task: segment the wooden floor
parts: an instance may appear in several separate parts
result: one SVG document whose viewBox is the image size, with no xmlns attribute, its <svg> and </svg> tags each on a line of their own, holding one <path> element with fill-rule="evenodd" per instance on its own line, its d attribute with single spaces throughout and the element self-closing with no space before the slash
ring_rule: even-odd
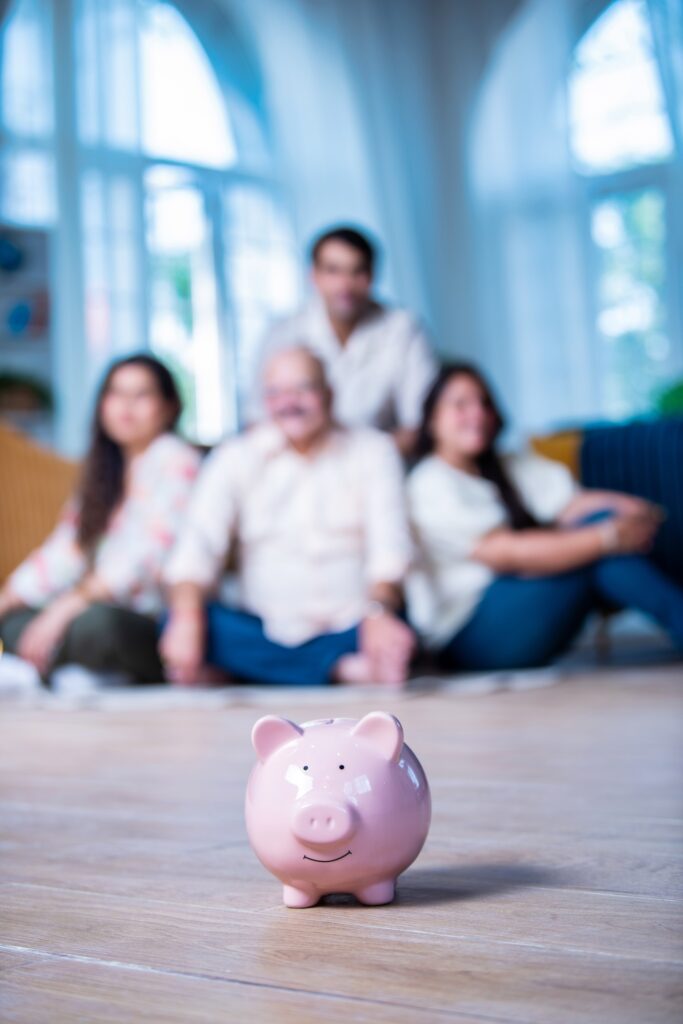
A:
<svg viewBox="0 0 683 1024">
<path fill-rule="evenodd" d="M 276 883 L 257 863 L 246 842 L 242 816 L 244 784 L 252 759 L 248 732 L 264 706 L 220 709 L 116 711 L 0 709 L 1 825 L 0 1019 L 4 1022 L 284 1022 L 417 1021 L 659 1024 L 682 1021 L 682 847 L 683 672 L 670 667 L 585 675 L 546 689 L 464 696 L 425 694 L 396 702 L 364 696 L 338 710 L 345 716 L 383 706 L 397 713 L 432 782 L 435 818 L 425 851 L 400 882 L 397 903 L 385 908 L 363 908 L 339 898 L 310 911 L 285 910 Z M 329 702 L 297 704 L 275 692 L 269 710 L 303 720 L 336 713 Z"/>
</svg>

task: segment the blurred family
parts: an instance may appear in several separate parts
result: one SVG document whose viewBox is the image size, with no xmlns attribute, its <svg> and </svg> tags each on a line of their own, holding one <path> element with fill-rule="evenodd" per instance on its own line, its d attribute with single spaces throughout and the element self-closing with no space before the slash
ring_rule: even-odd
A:
<svg viewBox="0 0 683 1024">
<path fill-rule="evenodd" d="M 132 356 L 116 363 L 106 376 L 96 402 L 92 437 L 78 490 L 48 539 L 15 570 L 0 593 L 0 637 L 8 655 L 0 661 L 0 675 L 20 671 L 59 688 L 74 681 L 203 683 L 216 669 L 232 678 L 279 684 L 404 684 L 418 648 L 427 649 L 445 670 L 515 669 L 546 664 L 568 647 L 592 611 L 602 607 L 639 609 L 658 622 L 683 652 L 683 590 L 647 558 L 662 516 L 659 509 L 630 495 L 581 489 L 564 466 L 532 454 L 502 455 L 496 445 L 505 424 L 490 389 L 477 368 L 463 363 L 439 370 L 425 335 L 410 313 L 381 306 L 372 296 L 375 249 L 366 237 L 348 227 L 321 235 L 312 248 L 313 301 L 266 338 L 247 431 L 220 444 L 204 459 L 175 433 L 182 406 L 169 370 L 149 355 Z M 223 583 L 229 564 L 232 578 L 229 596 Z M 403 457 L 415 462 L 406 480 Z"/>
</svg>

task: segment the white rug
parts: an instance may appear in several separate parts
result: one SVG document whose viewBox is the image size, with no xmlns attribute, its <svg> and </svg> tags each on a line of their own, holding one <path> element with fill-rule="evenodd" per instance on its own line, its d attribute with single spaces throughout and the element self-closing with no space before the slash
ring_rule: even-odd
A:
<svg viewBox="0 0 683 1024">
<path fill-rule="evenodd" d="M 405 689 L 398 689 L 376 686 L 358 686 L 298 687 L 243 685 L 205 688 L 201 687 L 188 688 L 159 685 L 112 687 L 77 695 L 55 694 L 42 688 L 0 694 L 1 704 L 55 710 L 92 709 L 110 711 L 268 706 L 275 699 L 298 705 L 318 705 L 322 702 L 335 707 L 366 700 L 375 704 L 380 697 L 391 697 L 392 702 L 411 700 L 429 693 L 437 692 L 457 696 L 466 696 L 508 690 L 525 690 L 551 686 L 565 677 L 566 673 L 554 667 L 520 672 L 502 672 L 447 676 L 424 676 L 411 679 Z"/>
</svg>

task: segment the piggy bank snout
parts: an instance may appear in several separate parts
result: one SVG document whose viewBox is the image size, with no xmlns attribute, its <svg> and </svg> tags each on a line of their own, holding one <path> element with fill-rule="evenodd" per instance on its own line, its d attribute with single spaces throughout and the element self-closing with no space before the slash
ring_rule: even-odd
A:
<svg viewBox="0 0 683 1024">
<path fill-rule="evenodd" d="M 291 822 L 294 834 L 301 842 L 319 845 L 338 843 L 348 839 L 354 833 L 356 826 L 355 818 L 351 807 L 342 803 L 327 801 L 315 801 L 294 807 Z"/>
</svg>

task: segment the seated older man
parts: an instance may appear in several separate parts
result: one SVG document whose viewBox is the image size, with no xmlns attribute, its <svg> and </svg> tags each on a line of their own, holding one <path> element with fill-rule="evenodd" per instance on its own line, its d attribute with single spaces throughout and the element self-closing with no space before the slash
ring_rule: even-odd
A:
<svg viewBox="0 0 683 1024">
<path fill-rule="evenodd" d="M 321 684 L 331 681 L 400 685 L 405 680 L 416 640 L 400 616 L 402 582 L 410 561 L 411 545 L 404 505 L 402 469 L 398 452 L 388 437 L 371 428 L 341 428 L 331 419 L 332 397 L 321 361 L 301 347 L 274 354 L 263 371 L 266 420 L 246 433 L 223 443 L 209 456 L 199 476 L 185 525 L 164 573 L 170 596 L 170 615 L 159 646 L 169 679 L 188 686 L 198 681 L 204 660 L 240 678 L 280 684 Z M 239 607 L 228 607 L 209 598 L 215 593 L 232 543 L 237 544 Z"/>
</svg>

